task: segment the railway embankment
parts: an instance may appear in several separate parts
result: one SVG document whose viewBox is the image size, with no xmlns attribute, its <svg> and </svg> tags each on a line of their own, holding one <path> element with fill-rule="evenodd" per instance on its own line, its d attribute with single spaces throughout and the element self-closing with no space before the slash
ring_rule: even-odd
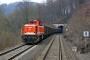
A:
<svg viewBox="0 0 90 60">
<path fill-rule="evenodd" d="M 63 36 L 60 38 L 62 38 L 62 42 L 64 53 L 66 56 L 67 60 L 90 60 L 90 52 L 82 54 L 79 53 L 77 49 L 75 50 L 77 51 L 73 51 L 73 47 L 75 47 L 71 44 L 73 43 L 67 42 L 67 39 L 63 38 Z"/>
</svg>

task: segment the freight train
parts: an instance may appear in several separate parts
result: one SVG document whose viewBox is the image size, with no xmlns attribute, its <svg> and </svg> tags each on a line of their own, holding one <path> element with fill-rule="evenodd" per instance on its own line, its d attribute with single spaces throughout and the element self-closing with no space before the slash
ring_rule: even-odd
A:
<svg viewBox="0 0 90 60">
<path fill-rule="evenodd" d="M 21 37 L 23 42 L 27 44 L 35 44 L 41 41 L 52 34 L 61 32 L 61 29 L 59 28 L 52 28 L 45 25 L 39 20 L 31 20 L 27 25 L 26 23 L 22 29 L 21 27 Z"/>
</svg>

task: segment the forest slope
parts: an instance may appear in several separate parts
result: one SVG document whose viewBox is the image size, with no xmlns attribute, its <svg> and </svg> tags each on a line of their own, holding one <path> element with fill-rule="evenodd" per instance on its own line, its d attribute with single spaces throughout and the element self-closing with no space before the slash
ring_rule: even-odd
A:
<svg viewBox="0 0 90 60">
<path fill-rule="evenodd" d="M 74 11 L 74 14 L 70 17 L 72 18 L 68 19 L 68 24 L 67 22 L 68 26 L 67 29 L 68 27 L 68 32 L 65 33 L 65 35 L 70 43 L 71 42 L 73 43 L 71 44 L 78 47 L 78 49 L 85 47 L 85 42 L 87 45 L 89 49 L 90 47 L 90 37 L 86 38 L 86 43 L 85 41 L 85 37 L 84 39 L 83 32 L 85 31 L 89 31 L 90 33 L 90 0 L 86 0 L 78 9 L 75 13 Z"/>
</svg>

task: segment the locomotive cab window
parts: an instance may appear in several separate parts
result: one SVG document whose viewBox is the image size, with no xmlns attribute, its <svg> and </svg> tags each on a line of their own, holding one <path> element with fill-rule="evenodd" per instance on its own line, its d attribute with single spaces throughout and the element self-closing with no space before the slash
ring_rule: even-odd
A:
<svg viewBox="0 0 90 60">
<path fill-rule="evenodd" d="M 34 21 L 30 22 L 30 24 L 37 24 L 35 23 L 37 22 Z"/>
<path fill-rule="evenodd" d="M 43 26 L 43 23 L 41 21 L 40 26 Z"/>
</svg>

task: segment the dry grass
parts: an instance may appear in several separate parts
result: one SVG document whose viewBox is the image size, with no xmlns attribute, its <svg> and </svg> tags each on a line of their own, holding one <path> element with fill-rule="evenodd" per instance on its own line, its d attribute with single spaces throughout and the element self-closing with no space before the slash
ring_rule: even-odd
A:
<svg viewBox="0 0 90 60">
<path fill-rule="evenodd" d="M 20 36 L 15 36 L 15 34 L 13 33 L 11 33 L 7 31 L 3 31 L 0 35 L 1 35 L 0 38 L 0 50 L 4 50 L 5 49 L 16 45 L 21 43 L 20 38 Z"/>
</svg>

